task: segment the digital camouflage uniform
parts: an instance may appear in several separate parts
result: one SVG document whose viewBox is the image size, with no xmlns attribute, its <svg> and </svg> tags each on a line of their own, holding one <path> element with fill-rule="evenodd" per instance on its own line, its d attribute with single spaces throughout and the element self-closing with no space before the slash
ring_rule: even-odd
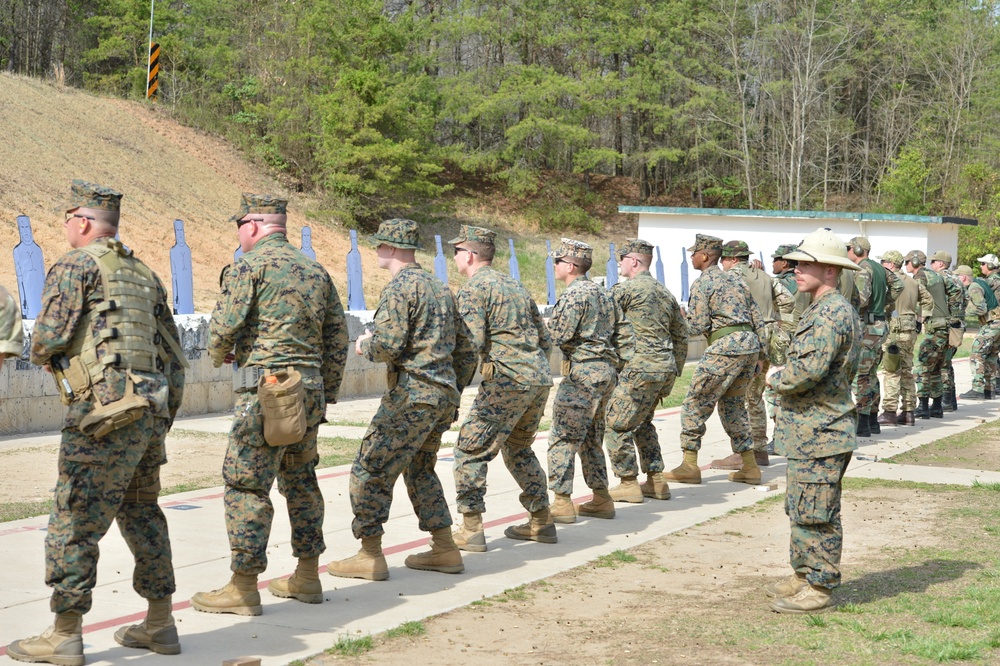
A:
<svg viewBox="0 0 1000 666">
<path fill-rule="evenodd" d="M 20 309 L 16 301 L 4 287 L 0 286 L 0 354 L 16 359 L 21 357 L 24 345 L 22 319 Z"/>
<path fill-rule="evenodd" d="M 365 435 L 351 470 L 349 489 L 354 518 L 352 527 L 355 538 L 376 537 L 384 533 L 383 525 L 388 519 L 395 481 L 402 474 L 421 531 L 433 531 L 450 527 L 452 519 L 435 467 L 442 437 L 457 417 L 461 391 L 471 380 L 476 368 L 475 353 L 458 316 L 453 296 L 446 285 L 415 263 L 404 265 L 383 289 L 374 318 L 373 336 L 363 341 L 361 347 L 363 356 L 373 363 L 386 363 L 388 375 L 387 389 Z M 416 224 L 408 220 L 389 220 L 379 228 L 399 228 L 416 239 Z M 386 241 L 376 234 L 371 241 L 376 244 Z"/>
<path fill-rule="evenodd" d="M 794 331 L 802 314 L 811 303 L 811 296 L 807 293 L 799 293 L 794 268 L 789 268 L 773 276 L 774 279 L 780 282 L 790 294 L 793 300 L 792 316 L 789 325 L 789 338 Z M 777 405 L 777 400 L 772 388 L 765 383 L 765 387 L 763 395 L 764 400 L 770 412 L 772 421 L 776 418 L 774 413 Z M 778 247 L 772 255 L 772 259 L 781 258 L 795 250 L 796 246 L 792 244 L 785 244 Z M 768 452 L 773 454 L 773 439 L 769 446 Z"/>
<path fill-rule="evenodd" d="M 635 477 L 640 470 L 646 474 L 664 471 L 662 454 L 653 420 L 654 412 L 661 400 L 670 394 L 677 376 L 683 368 L 687 357 L 688 339 L 687 323 L 673 294 L 653 277 L 648 270 L 643 270 L 627 281 L 616 284 L 612 289 L 612 297 L 631 326 L 634 338 L 634 353 L 619 374 L 618 382 L 607 405 L 607 419 L 604 439 L 615 475 L 619 477 Z M 638 239 L 629 239 L 619 250 L 620 257 L 632 253 L 652 255 L 653 246 Z"/>
<path fill-rule="evenodd" d="M 923 252 L 915 251 L 908 254 L 904 260 L 916 259 L 921 265 L 912 275 L 913 279 L 922 284 L 932 297 L 934 304 L 931 317 L 925 317 L 922 325 L 924 336 L 917 353 L 917 372 L 916 377 L 918 397 L 940 399 L 943 393 L 942 374 L 949 334 L 948 321 L 949 316 L 948 289 L 942 276 L 922 264 L 927 260 Z"/>
<path fill-rule="evenodd" d="M 279 491 L 285 498 L 291 527 L 292 555 L 301 559 L 318 557 L 326 549 L 323 535 L 324 501 L 316 476 L 318 428 L 326 413 L 326 405 L 335 403 L 343 376 L 348 340 L 346 321 L 338 292 L 324 267 L 290 244 L 285 233 L 276 232 L 265 236 L 230 267 L 221 298 L 211 315 L 208 351 L 215 367 L 221 366 L 227 353 L 234 352 L 238 378 L 250 376 L 247 382 L 238 382 L 233 421 L 223 466 L 225 519 L 231 550 L 231 571 L 246 575 L 257 575 L 267 570 L 266 550 L 273 517 L 273 507 L 269 494 L 276 477 Z M 269 446 L 264 438 L 262 415 L 254 372 L 272 373 L 292 367 L 302 375 L 307 430 L 301 441 L 285 446 Z M 244 209 L 235 216 L 237 220 L 250 213 L 285 214 L 287 201 L 265 195 L 244 195 Z"/>
<path fill-rule="evenodd" d="M 46 584 L 53 588 L 50 606 L 54 613 L 89 612 L 96 578 L 100 541 L 114 519 L 134 558 L 133 587 L 141 597 L 153 601 L 173 595 L 175 584 L 166 519 L 157 502 L 160 466 L 166 462 L 165 437 L 183 398 L 185 360 L 178 355 L 179 340 L 165 289 L 157 276 L 150 271 L 155 287 L 141 297 L 153 310 L 159 327 L 175 345 L 163 344 L 159 351 L 163 371 L 142 372 L 111 364 L 84 394 L 76 394 L 67 409 L 61 438 L 56 488 L 45 541 Z M 42 296 L 42 308 L 33 328 L 30 362 L 46 366 L 69 350 L 79 329 L 87 326 L 95 337 L 108 328 L 108 315 L 98 309 L 105 301 L 104 285 L 96 259 L 83 249 L 75 249 L 62 256 L 48 272 Z M 107 405 L 125 397 L 128 374 L 132 374 L 135 393 L 148 401 L 149 407 L 139 419 L 102 437 L 87 436 L 80 428 L 85 417 L 100 405 Z M 73 206 L 118 211 L 121 195 L 109 189 L 75 180 Z M 88 248 L 110 248 L 127 268 L 142 263 L 113 238 L 95 239 Z M 97 358 L 102 360 L 106 352 L 104 345 L 96 346 Z"/>
<path fill-rule="evenodd" d="M 708 339 L 708 346 L 696 368 L 682 406 L 680 443 L 683 451 L 699 451 L 706 428 L 706 423 L 718 404 L 722 425 L 730 438 L 733 452 L 740 453 L 752 450 L 753 446 L 746 406 L 746 393 L 760 361 L 764 360 L 765 351 L 761 344 L 761 336 L 766 335 L 763 319 L 745 283 L 738 275 L 721 270 L 717 264 L 706 267 L 691 286 L 687 315 L 690 336 L 705 335 Z M 698 242 L 707 247 L 721 249 L 721 240 L 699 234 Z"/>
<path fill-rule="evenodd" d="M 563 356 L 563 378 L 559 384 L 553 406 L 552 423 L 548 452 L 548 487 L 557 494 L 568 495 L 572 493 L 575 470 L 575 456 L 579 454 L 585 482 L 591 490 L 608 489 L 607 469 L 602 444 L 605 428 L 606 403 L 616 384 L 619 358 L 615 343 L 617 330 L 622 321 L 615 303 L 602 287 L 580 275 L 570 283 L 558 298 L 548 323 L 553 344 L 561 349 Z M 560 250 L 552 253 L 557 257 L 570 256 L 591 258 L 592 251 L 589 245 L 564 238 Z"/>
<path fill-rule="evenodd" d="M 861 343 L 861 326 L 855 311 L 839 292 L 832 289 L 821 296 L 804 312 L 788 351 L 786 365 L 771 377 L 770 382 L 781 400 L 774 436 L 776 452 L 788 458 L 785 511 L 791 522 L 790 563 L 794 570 L 812 585 L 828 589 L 840 586 L 840 564 L 843 542 L 841 519 L 841 483 L 852 453 L 857 447 L 855 432 L 855 408 L 851 395 L 849 378 L 854 374 Z"/>
<path fill-rule="evenodd" d="M 992 392 L 995 381 L 998 377 L 997 354 L 997 345 L 1000 338 L 1000 306 L 988 278 L 980 278 L 972 281 L 966 290 L 967 300 L 966 316 L 975 316 L 981 325 L 974 340 L 970 356 L 970 363 L 972 370 L 972 391 L 977 391 L 981 393 Z"/>
<path fill-rule="evenodd" d="M 483 377 L 472 407 L 461 428 L 455 451 L 454 472 L 459 513 L 484 513 L 488 463 L 501 453 L 505 464 L 521 489 L 520 501 L 527 511 L 536 512 L 549 507 L 544 470 L 531 447 L 553 382 L 548 358 L 551 348 L 551 340 L 535 302 L 519 282 L 487 265 L 479 267 L 457 294 L 457 308 L 482 367 Z M 450 244 L 472 241 L 493 244 L 494 232 L 476 227 L 463 226 L 463 233 Z"/>
<path fill-rule="evenodd" d="M 916 406 L 916 388 L 913 371 L 914 347 L 917 336 L 916 322 L 918 317 L 924 319 L 932 317 L 934 304 L 933 298 L 922 284 L 903 272 L 899 267 L 892 272 L 899 278 L 903 288 L 901 294 L 895 301 L 895 309 L 889 322 L 889 335 L 882 347 L 885 354 L 891 345 L 898 346 L 899 365 L 894 373 L 884 368 L 884 389 L 882 399 L 882 412 L 894 414 L 898 411 L 913 412 Z M 882 255 L 882 261 L 892 261 L 897 267 L 903 264 L 903 255 L 895 250 Z"/>
</svg>

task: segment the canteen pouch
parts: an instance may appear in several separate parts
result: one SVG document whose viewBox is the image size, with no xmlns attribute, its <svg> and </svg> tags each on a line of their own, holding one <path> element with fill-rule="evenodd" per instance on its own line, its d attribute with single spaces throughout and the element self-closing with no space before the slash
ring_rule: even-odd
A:
<svg viewBox="0 0 1000 666">
<path fill-rule="evenodd" d="M 962 345 L 964 337 L 964 329 L 952 326 L 954 327 L 949 328 L 949 336 L 948 346 L 957 348 Z"/>
<path fill-rule="evenodd" d="M 494 363 L 490 362 L 482 363 L 481 370 L 482 380 L 489 381 L 493 379 L 495 371 L 495 367 Z"/>
<path fill-rule="evenodd" d="M 264 439 L 268 445 L 277 447 L 286 446 L 299 442 L 304 438 L 307 427 L 304 400 L 305 391 L 300 373 L 292 369 L 279 371 L 271 375 L 264 375 L 258 380 L 257 395 L 261 408 Z M 268 381 L 271 377 L 277 381 Z"/>
<path fill-rule="evenodd" d="M 887 346 L 883 363 L 883 367 L 886 372 L 893 373 L 898 371 L 900 363 L 900 349 L 898 345 L 894 343 Z"/>
<path fill-rule="evenodd" d="M 564 377 L 569 377 L 571 370 L 572 365 L 571 360 L 563 359 L 561 363 L 561 375 Z"/>
<path fill-rule="evenodd" d="M 774 327 L 770 335 L 768 343 L 768 359 L 771 365 L 780 366 L 786 365 L 787 357 L 787 351 L 791 341 L 790 335 L 779 327 Z"/>
<path fill-rule="evenodd" d="M 101 438 L 140 419 L 146 412 L 150 403 L 144 398 L 134 394 L 132 378 L 130 374 L 126 379 L 126 391 L 122 398 L 107 405 L 99 405 L 82 419 L 78 428 L 89 437 Z"/>
</svg>

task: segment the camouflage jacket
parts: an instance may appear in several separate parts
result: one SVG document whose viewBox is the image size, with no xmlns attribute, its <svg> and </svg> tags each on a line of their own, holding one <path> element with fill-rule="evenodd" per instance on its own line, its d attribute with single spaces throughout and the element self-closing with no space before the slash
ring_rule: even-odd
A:
<svg viewBox="0 0 1000 666">
<path fill-rule="evenodd" d="M 946 269 L 941 271 L 940 273 L 945 282 L 946 292 L 948 300 L 949 317 L 951 321 L 961 321 L 964 326 L 964 321 L 966 306 L 966 289 L 964 285 L 957 276 L 951 271 Z"/>
<path fill-rule="evenodd" d="M 673 294 L 656 280 L 648 271 L 642 271 L 627 281 L 618 283 L 612 288 L 611 295 L 632 328 L 634 336 L 634 355 L 627 365 L 634 368 L 652 372 L 669 372 L 677 374 L 682 370 L 687 357 L 688 341 L 688 330 L 687 323 Z"/>
<path fill-rule="evenodd" d="M 603 360 L 610 362 L 617 367 L 631 358 L 634 347 L 633 336 L 615 302 L 602 287 L 581 275 L 572 281 L 558 298 L 548 323 L 553 343 L 561 349 L 565 360 L 576 362 Z"/>
<path fill-rule="evenodd" d="M 71 250 L 57 261 L 48 272 L 43 289 L 42 308 L 33 328 L 30 361 L 37 365 L 48 365 L 52 357 L 64 353 L 69 347 L 79 326 L 85 323 L 84 317 L 104 301 L 104 289 L 99 268 L 92 256 L 81 250 Z M 185 371 L 170 347 L 164 344 L 164 351 L 169 359 L 162 373 L 132 372 L 143 380 L 134 384 L 134 392 L 150 402 L 150 414 L 172 420 L 182 403 Z M 66 428 L 77 427 L 82 419 L 95 408 L 95 399 L 104 405 L 120 400 L 124 395 L 126 384 L 126 370 L 109 365 L 104 372 L 104 380 L 94 383 L 89 394 L 73 401 L 68 407 L 65 423 Z M 166 291 L 158 276 L 154 275 L 157 289 L 158 321 L 180 347 L 179 338 Z M 107 328 L 105 314 L 99 314 L 92 320 L 91 327 L 94 338 Z M 98 359 L 104 358 L 103 347 L 97 346 Z M 93 243 L 105 243 L 104 238 Z"/>
<path fill-rule="evenodd" d="M 16 301 L 4 287 L 0 286 L 0 354 L 6 354 L 19 359 L 23 352 L 24 339 L 21 312 Z"/>
<path fill-rule="evenodd" d="M 820 458 L 855 450 L 857 446 L 855 431 L 855 406 L 851 394 L 851 379 L 856 371 L 861 344 L 862 327 L 855 310 L 837 290 L 830 290 L 817 299 L 803 314 L 788 350 L 786 365 L 769 379 L 780 400 L 775 429 L 775 448 L 778 453 L 792 459 Z"/>
<path fill-rule="evenodd" d="M 514 279 L 497 271 L 490 266 L 480 267 L 457 294 L 458 311 L 468 331 L 469 337 L 483 363 L 492 363 L 495 371 L 523 385 L 551 386 L 553 382 L 548 357 L 552 347 L 551 339 L 535 303 L 525 288 Z"/>
<path fill-rule="evenodd" d="M 748 286 L 765 322 L 769 324 L 779 321 L 779 326 L 788 333 L 792 332 L 793 314 L 795 303 L 792 295 L 781 281 L 752 266 L 748 263 L 740 261 L 735 264 L 728 271 L 740 275 Z"/>
<path fill-rule="evenodd" d="M 453 296 L 445 284 L 414 263 L 403 267 L 383 289 L 375 314 L 373 336 L 361 342 L 362 353 L 369 361 L 387 364 L 389 373 L 400 372 L 399 385 L 407 387 L 411 402 L 438 405 L 446 403 L 459 405 L 460 392 L 471 380 L 477 365 L 475 350 L 458 315 Z"/>
<path fill-rule="evenodd" d="M 744 281 L 737 274 L 721 270 L 717 264 L 706 268 L 691 286 L 687 317 L 690 334 L 710 336 L 712 332 L 731 326 L 743 325 L 751 327 L 750 331 L 739 331 L 726 335 L 708 346 L 706 353 L 729 355 L 758 354 L 761 359 L 766 358 L 767 351 L 760 342 L 767 339 L 766 324 Z"/>
<path fill-rule="evenodd" d="M 890 331 L 909 332 L 915 331 L 917 318 L 928 318 L 933 315 L 934 301 L 930 293 L 922 283 L 899 271 L 893 271 L 903 287 L 900 296 L 894 301 L 895 309 L 889 324 Z"/>
<path fill-rule="evenodd" d="M 227 352 L 233 351 L 239 366 L 253 365 L 270 368 L 297 366 L 317 368 L 321 372 L 326 403 L 335 403 L 343 376 L 348 346 L 348 334 L 343 308 L 336 289 L 325 268 L 289 243 L 285 234 L 275 232 L 259 240 L 254 247 L 233 264 L 226 277 L 221 300 L 216 305 L 210 321 L 209 353 L 215 367 L 220 367 Z"/>
</svg>

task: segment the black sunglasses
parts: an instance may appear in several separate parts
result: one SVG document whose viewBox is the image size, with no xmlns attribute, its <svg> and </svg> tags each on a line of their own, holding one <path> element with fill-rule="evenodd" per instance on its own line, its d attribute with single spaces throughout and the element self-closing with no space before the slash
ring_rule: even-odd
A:
<svg viewBox="0 0 1000 666">
<path fill-rule="evenodd" d="M 460 252 L 467 252 L 474 255 L 478 254 L 478 253 L 467 248 L 455 246 L 453 249 L 453 253 L 456 257 Z"/>
</svg>

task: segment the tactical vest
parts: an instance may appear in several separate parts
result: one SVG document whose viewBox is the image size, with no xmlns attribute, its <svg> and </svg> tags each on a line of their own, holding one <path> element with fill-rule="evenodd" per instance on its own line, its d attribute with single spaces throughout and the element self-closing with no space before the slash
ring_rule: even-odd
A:
<svg viewBox="0 0 1000 666">
<path fill-rule="evenodd" d="M 743 277 L 755 302 L 760 310 L 763 317 L 766 322 L 771 322 L 775 320 L 775 312 L 773 300 L 773 292 L 771 278 L 762 271 L 756 270 L 746 264 L 743 267 Z"/>
<path fill-rule="evenodd" d="M 974 282 L 980 285 L 983 291 L 987 307 L 988 312 L 990 312 L 996 308 L 999 304 L 997 298 L 990 285 L 984 278 L 975 278 Z"/>
<path fill-rule="evenodd" d="M 871 268 L 872 283 L 871 288 L 871 295 L 868 307 L 868 314 L 876 316 L 885 316 L 885 306 L 888 292 L 887 279 L 884 267 L 868 258 L 861 260 Z"/>
<path fill-rule="evenodd" d="M 949 315 L 949 309 L 946 289 L 943 277 L 928 269 L 921 269 L 926 271 L 926 287 L 932 296 L 934 301 L 934 308 L 932 317 L 938 317 L 947 318 Z"/>
</svg>

